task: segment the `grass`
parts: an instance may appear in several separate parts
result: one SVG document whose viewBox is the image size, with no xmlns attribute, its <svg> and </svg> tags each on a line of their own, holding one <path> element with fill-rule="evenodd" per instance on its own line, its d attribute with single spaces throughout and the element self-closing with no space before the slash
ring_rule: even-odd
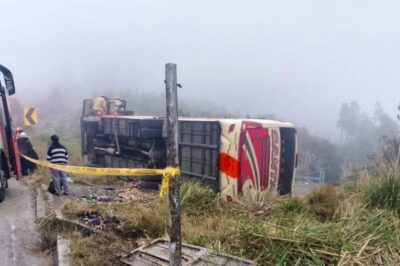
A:
<svg viewBox="0 0 400 266">
<path fill-rule="evenodd" d="M 181 187 L 182 223 L 182 237 L 185 242 L 202 246 L 221 252 L 254 260 L 261 265 L 400 265 L 400 172 L 396 165 L 385 165 L 372 169 L 367 169 L 358 174 L 358 178 L 343 188 L 328 186 L 317 189 L 303 199 L 296 197 L 278 197 L 273 193 L 261 193 L 239 197 L 231 205 L 224 202 L 210 189 L 193 182 L 184 182 Z M 63 214 L 74 219 L 83 210 L 98 210 L 105 219 L 115 217 L 122 222 L 118 226 L 104 230 L 101 234 L 83 235 L 78 231 L 51 224 L 42 227 L 42 245 L 39 249 L 48 249 L 53 245 L 54 237 L 51 233 L 55 230 L 61 231 L 71 239 L 72 265 L 115 265 L 121 253 L 130 251 L 147 241 L 167 235 L 168 221 L 168 206 L 165 200 L 157 199 L 149 204 L 143 205 L 128 203 L 97 203 L 93 204 L 79 201 L 69 202 L 63 208 Z M 62 137 L 62 143 L 68 148 L 72 165 L 81 165 L 80 148 L 74 138 Z M 38 135 L 31 139 L 41 159 L 46 157 L 48 135 Z M 48 182 L 50 178 L 48 169 L 40 168 L 31 179 L 25 179 L 33 186 Z M 78 177 L 84 183 L 109 182 L 105 180 Z"/>
<path fill-rule="evenodd" d="M 303 199 L 301 199 L 298 197 L 286 197 L 288 198 L 282 200 L 280 207 L 279 205 L 280 209 L 285 213 L 283 214 L 295 214 L 306 213 L 309 211 L 310 207 L 305 203 Z"/>
<path fill-rule="evenodd" d="M 380 208 L 390 210 L 399 215 L 400 215 L 400 173 L 399 169 L 395 166 L 391 165 L 384 165 L 377 169 L 375 174 L 375 178 L 371 180 L 364 190 L 364 198 L 368 206 L 375 208 Z"/>
<path fill-rule="evenodd" d="M 217 196 L 215 192 L 211 188 L 203 186 L 198 182 L 192 181 L 188 181 L 182 183 L 180 187 L 180 203 L 182 208 L 184 212 L 200 212 L 207 211 L 210 207 L 214 206 L 214 202 L 217 200 Z"/>
<path fill-rule="evenodd" d="M 102 230 L 101 233 L 94 233 L 90 234 L 77 230 L 72 230 L 66 227 L 57 229 L 59 232 L 67 237 L 71 240 L 70 252 L 73 265 L 97 266 L 98 265 L 116 265 L 121 254 L 128 253 L 139 246 L 149 242 L 153 238 L 157 238 L 165 235 L 167 228 L 167 211 L 165 201 L 157 200 L 152 203 L 146 208 L 142 208 L 131 203 L 107 204 L 96 204 L 79 201 L 66 202 L 62 210 L 64 216 L 72 220 L 79 219 L 79 214 L 86 210 L 98 210 L 104 222 L 117 218 L 119 222 Z"/>
<path fill-rule="evenodd" d="M 293 197 L 278 197 L 271 193 L 262 193 L 240 198 L 230 204 L 218 200 L 218 196 L 197 184 L 189 183 L 182 186 L 182 199 L 183 204 L 182 221 L 182 235 L 185 242 L 202 246 L 221 252 L 254 260 L 260 265 L 345 265 L 358 264 L 369 265 L 380 263 L 387 265 L 395 265 L 400 263 L 400 219 L 389 210 L 373 208 L 364 203 L 362 193 L 347 193 L 340 188 L 326 187 L 316 190 L 304 199 Z M 148 239 L 166 236 L 168 215 L 166 201 L 158 199 L 149 205 L 141 206 L 127 203 L 109 204 L 93 204 L 74 202 L 67 204 L 64 209 L 65 214 L 74 215 L 81 210 L 90 208 L 98 210 L 105 215 L 118 217 L 125 225 L 142 229 Z M 72 252 L 75 266 L 82 262 L 82 247 Z M 113 233 L 121 243 L 128 240 L 116 231 L 107 231 L 107 237 Z M 92 237 L 73 240 L 83 244 L 96 240 Z M 100 257 L 109 255 L 95 253 Z M 138 243 L 133 237 L 131 243 Z M 89 261 L 86 265 L 96 265 Z M 114 261 L 108 257 L 106 261 Z M 199 202 L 198 207 L 194 202 Z"/>
<path fill-rule="evenodd" d="M 384 262 L 388 265 L 400 262 L 398 257 L 390 251 L 399 252 L 399 227 L 393 222 L 395 218 L 388 213 L 375 210 L 372 211 L 352 203 L 342 210 L 347 212 L 337 213 L 338 219 L 321 221 L 319 214 L 309 212 L 300 199 L 293 200 L 289 199 L 279 203 L 276 208 L 272 210 L 270 215 L 264 218 L 249 216 L 238 216 L 232 221 L 232 216 L 235 210 L 228 207 L 227 212 L 218 217 L 220 221 L 228 221 L 231 231 L 214 230 L 215 235 L 202 232 L 189 241 L 193 243 L 203 245 L 221 251 L 257 260 L 260 265 L 314 265 L 337 264 L 343 256 L 350 261 L 361 260 L 367 265 L 372 263 L 375 258 Z M 362 249 L 369 238 L 368 249 Z M 379 254 L 373 254 L 374 250 L 381 250 Z"/>
<path fill-rule="evenodd" d="M 102 234 L 96 234 L 86 237 L 82 237 L 79 233 L 75 232 L 69 234 L 71 241 L 70 252 L 71 252 L 73 261 L 72 265 L 92 266 L 103 265 L 116 265 L 116 262 L 121 253 L 127 253 L 138 247 L 138 243 L 129 240 L 121 239 L 119 236 L 112 232 L 106 232 Z"/>
<path fill-rule="evenodd" d="M 339 207 L 344 198 L 344 194 L 341 190 L 329 185 L 314 189 L 307 197 L 307 200 L 310 206 L 311 211 L 322 220 L 328 220 L 333 218 Z"/>
<path fill-rule="evenodd" d="M 360 178 L 343 187 L 326 186 L 315 190 L 305 198 L 291 197 L 279 197 L 273 193 L 260 193 L 243 196 L 229 204 L 221 200 L 212 190 L 194 182 L 184 182 L 181 187 L 182 223 L 182 237 L 185 242 L 202 246 L 221 252 L 254 260 L 261 265 L 400 265 L 400 174 L 396 166 L 385 166 L 363 172 Z M 74 219 L 83 210 L 97 210 L 105 217 L 117 217 L 121 222 L 120 226 L 106 230 L 102 233 L 85 236 L 74 230 L 64 232 L 72 239 L 71 253 L 73 265 L 115 265 L 120 253 L 130 251 L 142 244 L 155 238 L 167 236 L 168 218 L 168 206 L 165 200 L 157 199 L 146 205 L 127 203 L 97 203 L 93 204 L 79 201 L 69 202 L 63 208 L 63 214 Z M 47 169 L 39 169 L 32 182 L 47 182 L 49 175 Z M 80 164 L 78 147 L 71 147 L 69 152 L 74 154 L 71 163 Z M 39 155 L 45 154 L 46 145 L 37 145 Z M 43 248 L 50 245 L 47 235 L 43 234 Z M 91 178 L 81 182 L 93 183 Z M 68 140 L 64 143 L 68 147 Z M 143 233 L 137 235 L 138 230 Z"/>
</svg>

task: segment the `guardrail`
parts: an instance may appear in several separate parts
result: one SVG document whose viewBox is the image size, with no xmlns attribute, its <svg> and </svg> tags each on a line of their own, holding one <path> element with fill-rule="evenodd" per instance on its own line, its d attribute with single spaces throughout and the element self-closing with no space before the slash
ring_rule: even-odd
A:
<svg viewBox="0 0 400 266">
<path fill-rule="evenodd" d="M 325 184 L 325 171 L 324 169 L 320 169 L 320 170 L 296 176 L 295 179 L 297 181 L 302 181 L 315 183 L 320 184 Z"/>
</svg>

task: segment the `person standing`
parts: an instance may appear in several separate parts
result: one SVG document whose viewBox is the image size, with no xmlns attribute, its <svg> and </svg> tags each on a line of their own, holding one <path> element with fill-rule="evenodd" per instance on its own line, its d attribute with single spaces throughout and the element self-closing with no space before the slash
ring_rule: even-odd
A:
<svg viewBox="0 0 400 266">
<path fill-rule="evenodd" d="M 103 96 L 102 96 L 95 98 L 93 101 L 93 111 L 94 111 L 96 115 L 103 115 L 108 114 L 108 101 L 107 97 Z"/>
<path fill-rule="evenodd" d="M 51 139 L 51 144 L 48 150 L 47 156 L 47 160 L 52 164 L 65 165 L 68 163 L 68 154 L 67 150 L 64 146 L 60 144 L 58 135 L 52 135 L 50 139 Z M 69 195 L 70 193 L 68 186 L 67 176 L 66 172 L 54 169 L 50 169 L 52 176 L 53 183 L 55 194 L 59 196 L 63 195 Z"/>
<path fill-rule="evenodd" d="M 21 136 L 19 135 L 25 131 L 21 128 L 21 127 L 17 127 L 16 132 L 15 130 L 16 134 L 16 139 L 17 139 Z"/>
<path fill-rule="evenodd" d="M 114 113 L 118 115 L 119 113 L 120 115 L 121 111 L 125 111 L 125 102 L 120 99 L 121 98 L 115 98 L 117 99 L 113 100 L 114 108 Z"/>
<path fill-rule="evenodd" d="M 20 132 L 18 137 L 16 141 L 17 141 L 17 144 L 18 150 L 21 154 L 34 159 L 38 159 L 38 156 L 32 145 L 28 136 L 24 131 Z M 21 168 L 23 177 L 28 175 L 36 169 L 38 167 L 33 163 L 29 162 L 29 161 L 22 157 L 20 158 L 21 164 Z"/>
</svg>

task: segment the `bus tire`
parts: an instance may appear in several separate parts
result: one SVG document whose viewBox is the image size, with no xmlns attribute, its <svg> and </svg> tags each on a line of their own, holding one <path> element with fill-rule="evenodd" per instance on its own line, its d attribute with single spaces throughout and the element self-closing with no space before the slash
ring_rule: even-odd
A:
<svg viewBox="0 0 400 266">
<path fill-rule="evenodd" d="M 7 185 L 7 179 L 3 171 L 0 171 L 0 202 L 3 202 L 5 197 Z"/>
<path fill-rule="evenodd" d="M 6 193 L 5 188 L 0 188 L 0 203 L 4 201 L 5 195 L 5 191 Z"/>
</svg>

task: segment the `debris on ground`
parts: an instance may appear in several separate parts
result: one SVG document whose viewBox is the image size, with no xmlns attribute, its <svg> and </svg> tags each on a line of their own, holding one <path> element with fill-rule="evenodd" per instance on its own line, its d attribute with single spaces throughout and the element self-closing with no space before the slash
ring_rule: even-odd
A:
<svg viewBox="0 0 400 266">
<path fill-rule="evenodd" d="M 140 183 L 136 182 L 131 182 L 124 184 L 118 194 L 122 202 L 130 202 L 147 203 L 154 199 L 155 195 L 155 193 L 149 193 L 149 191 L 145 191 L 139 188 L 140 187 Z"/>
<path fill-rule="evenodd" d="M 99 203 L 122 202 L 126 202 L 147 203 L 153 200 L 157 196 L 157 192 L 153 190 L 148 190 L 140 188 L 140 182 L 128 182 L 122 185 L 98 186 L 94 185 L 90 186 L 85 186 L 82 190 L 82 186 L 76 186 L 72 187 L 73 194 L 70 198 L 74 199 L 74 198 L 85 201 L 92 204 Z"/>
<path fill-rule="evenodd" d="M 110 197 L 106 196 L 102 196 L 98 198 L 97 199 L 98 202 L 102 202 L 107 203 L 105 202 L 110 202 L 114 201 L 114 199 Z"/>
<path fill-rule="evenodd" d="M 84 222 L 86 224 L 93 228 L 97 229 L 106 230 L 113 230 L 117 229 L 121 226 L 121 222 L 117 217 L 108 215 L 103 215 L 97 210 L 86 210 L 81 212 L 79 216 Z"/>
<path fill-rule="evenodd" d="M 82 198 L 86 199 L 87 202 L 92 203 L 96 203 L 97 201 L 97 196 L 93 195 L 83 195 Z"/>
<path fill-rule="evenodd" d="M 89 195 L 83 195 L 82 198 L 83 198 L 89 203 L 95 203 L 99 202 L 104 203 L 116 201 L 120 201 L 109 196 L 105 196 Z"/>
<path fill-rule="evenodd" d="M 103 229 L 104 228 L 104 224 L 101 216 L 99 212 L 98 211 L 86 210 L 79 215 L 81 218 L 85 223 L 86 224 L 93 228 L 99 229 Z"/>
</svg>

